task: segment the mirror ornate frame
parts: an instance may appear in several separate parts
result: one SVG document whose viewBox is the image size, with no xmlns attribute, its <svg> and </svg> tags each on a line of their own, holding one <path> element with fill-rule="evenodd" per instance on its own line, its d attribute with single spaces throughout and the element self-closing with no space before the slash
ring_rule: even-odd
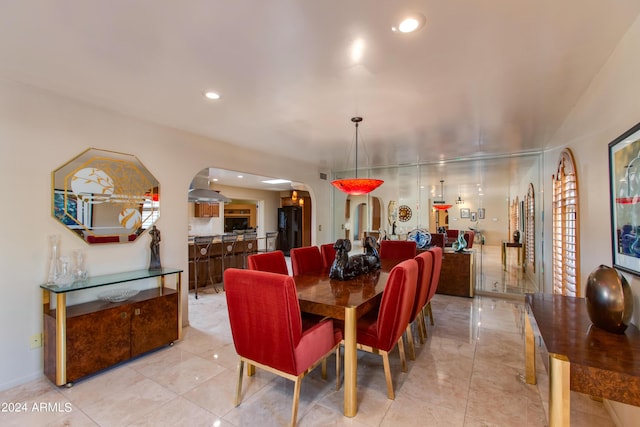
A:
<svg viewBox="0 0 640 427">
<path fill-rule="evenodd" d="M 134 241 L 159 218 L 159 183 L 140 161 L 133 155 L 90 148 L 52 172 L 52 216 L 87 243 L 122 243 Z"/>
</svg>

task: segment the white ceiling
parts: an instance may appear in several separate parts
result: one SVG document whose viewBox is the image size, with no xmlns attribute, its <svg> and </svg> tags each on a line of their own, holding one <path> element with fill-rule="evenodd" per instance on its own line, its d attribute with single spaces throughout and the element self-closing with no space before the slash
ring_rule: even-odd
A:
<svg viewBox="0 0 640 427">
<path fill-rule="evenodd" d="M 543 150 L 640 12 L 638 0 L 489 0 L 485 1 L 399 0 L 188 0 L 179 2 L 166 0 L 3 0 L 0 4 L 0 77 L 23 82 L 138 117 L 240 146 L 273 152 L 285 157 L 309 161 L 324 170 L 352 168 L 354 130 L 350 117 L 363 116 L 359 137 L 367 151 L 359 166 L 381 166 L 532 152 Z M 409 10 L 424 13 L 427 25 L 414 34 L 402 35 L 390 31 L 397 18 Z M 352 62 L 349 49 L 357 39 L 365 43 L 361 62 Z M 220 92 L 222 99 L 210 102 L 201 95 L 208 90 Z"/>
</svg>

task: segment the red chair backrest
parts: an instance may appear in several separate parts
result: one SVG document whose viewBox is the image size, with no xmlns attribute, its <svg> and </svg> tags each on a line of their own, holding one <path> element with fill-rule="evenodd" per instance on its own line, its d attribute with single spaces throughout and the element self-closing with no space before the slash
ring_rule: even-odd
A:
<svg viewBox="0 0 640 427">
<path fill-rule="evenodd" d="M 415 301 L 413 307 L 410 322 L 414 321 L 426 303 L 431 283 L 433 264 L 433 253 L 429 251 L 423 251 L 414 258 L 418 264 L 418 273 L 416 293 Z"/>
<path fill-rule="evenodd" d="M 430 244 L 433 246 L 437 246 L 443 248 L 444 248 L 445 244 L 445 235 L 442 233 L 432 233 L 431 236 L 431 240 Z"/>
<path fill-rule="evenodd" d="M 284 254 L 281 250 L 249 255 L 247 259 L 248 261 L 248 269 L 252 270 L 275 273 L 288 275 L 289 273 Z"/>
<path fill-rule="evenodd" d="M 459 236 L 459 230 L 447 229 L 446 232 L 447 237 L 448 241 L 455 241 Z"/>
<path fill-rule="evenodd" d="M 378 342 L 376 347 L 381 350 L 388 351 L 392 349 L 398 341 L 407 327 L 413 306 L 415 296 L 418 273 L 418 264 L 413 258 L 402 262 L 395 266 L 390 273 L 383 294 L 378 313 L 377 326 L 377 330 Z"/>
<path fill-rule="evenodd" d="M 433 254 L 433 265 L 430 286 L 426 302 L 429 302 L 435 294 L 436 292 L 439 281 L 442 263 L 443 252 L 442 248 L 438 247 L 433 247 L 428 250 Z"/>
<path fill-rule="evenodd" d="M 336 251 L 334 248 L 334 242 L 329 244 L 324 244 L 320 246 L 321 254 L 322 255 L 324 268 L 326 269 L 330 268 L 333 263 L 335 259 L 335 255 Z"/>
<path fill-rule="evenodd" d="M 306 273 L 319 272 L 324 269 L 324 265 L 322 256 L 320 250 L 317 246 L 306 246 L 308 247 L 292 248 L 290 251 L 292 270 L 294 276 Z"/>
<path fill-rule="evenodd" d="M 475 236 L 475 233 L 472 231 L 468 231 L 464 233 L 464 238 L 467 244 L 466 248 L 468 249 L 472 248 Z"/>
<path fill-rule="evenodd" d="M 224 271 L 225 291 L 232 335 L 236 352 L 241 356 L 285 372 L 295 374 L 297 370 L 294 352 L 300 341 L 302 333 L 302 322 L 295 284 L 293 277 L 267 272 L 230 268 Z"/>
<path fill-rule="evenodd" d="M 387 240 L 380 241 L 379 255 L 381 259 L 395 259 L 402 260 L 411 259 L 416 256 L 417 248 L 415 241 Z"/>
</svg>

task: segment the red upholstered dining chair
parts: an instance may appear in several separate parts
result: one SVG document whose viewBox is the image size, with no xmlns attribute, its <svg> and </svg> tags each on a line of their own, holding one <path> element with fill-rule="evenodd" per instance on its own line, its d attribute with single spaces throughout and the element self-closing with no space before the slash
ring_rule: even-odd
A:
<svg viewBox="0 0 640 427">
<path fill-rule="evenodd" d="M 467 249 L 471 249 L 472 248 L 475 236 L 475 235 L 474 231 L 467 231 L 465 232 L 464 233 L 464 238 L 466 242 L 466 247 Z"/>
<path fill-rule="evenodd" d="M 288 275 L 289 273 L 284 254 L 281 250 L 275 250 L 277 251 L 267 252 L 249 255 L 247 259 L 249 270 L 254 270 Z"/>
<path fill-rule="evenodd" d="M 423 343 L 426 341 L 426 328 L 423 311 L 428 295 L 431 279 L 433 264 L 433 253 L 429 251 L 423 251 L 414 258 L 417 262 L 418 266 L 418 271 L 416 293 L 414 302 L 406 332 L 409 349 L 409 356 L 411 360 L 415 360 L 415 352 L 413 335 L 412 330 L 412 324 L 415 324 L 419 334 L 420 342 Z"/>
<path fill-rule="evenodd" d="M 381 259 L 395 259 L 402 260 L 411 259 L 416 256 L 417 249 L 416 242 L 408 240 L 407 241 L 395 240 L 382 240 L 380 243 L 379 255 Z"/>
<path fill-rule="evenodd" d="M 398 346 L 403 372 L 407 372 L 407 367 L 402 336 L 407 327 L 414 303 L 418 273 L 418 264 L 413 258 L 402 262 L 395 266 L 390 273 L 384 290 L 379 308 L 366 314 L 357 321 L 357 337 L 358 349 L 382 355 L 387 388 L 388 399 L 395 399 L 390 369 L 389 352 Z M 336 325 L 344 326 L 342 322 L 336 321 Z"/>
<path fill-rule="evenodd" d="M 444 248 L 445 244 L 445 234 L 441 233 L 432 233 L 431 236 L 431 243 L 430 241 L 431 246 L 437 246 L 443 248 Z"/>
<path fill-rule="evenodd" d="M 448 229 L 446 230 L 447 242 L 452 242 L 458 239 L 460 231 L 456 229 L 455 230 L 451 229 Z"/>
<path fill-rule="evenodd" d="M 257 367 L 294 381 L 293 401 L 291 415 L 291 426 L 296 425 L 301 383 L 302 378 L 322 362 L 322 374 L 326 379 L 326 359 L 338 346 L 342 338 L 339 332 L 334 332 L 334 325 L 332 319 L 325 319 L 307 327 L 303 325 L 295 284 L 292 277 L 274 273 L 231 268 L 224 272 L 227 305 L 234 345 L 240 359 L 238 367 L 238 378 L 235 402 L 235 406 L 240 405 L 242 396 L 243 367 L 246 361 L 249 376 L 253 375 Z M 337 359 L 337 372 L 339 372 L 339 359 Z M 261 292 L 254 291 L 258 285 Z"/>
<path fill-rule="evenodd" d="M 433 315 L 431 305 L 431 300 L 436 293 L 440 277 L 442 262 L 443 252 L 442 248 L 437 247 L 433 247 L 428 250 L 433 254 L 433 266 L 431 276 L 431 282 L 425 306 L 424 305 L 425 316 L 428 315 L 429 316 L 431 325 L 434 325 Z"/>
<path fill-rule="evenodd" d="M 323 264 L 325 269 L 329 269 L 333 263 L 335 259 L 335 255 L 336 251 L 334 247 L 334 242 L 329 244 L 324 244 L 320 246 L 321 253 L 323 260 Z"/>
<path fill-rule="evenodd" d="M 324 264 L 320 249 L 316 246 L 306 246 L 308 247 L 292 248 L 290 251 L 292 270 L 294 276 L 306 273 L 315 272 L 321 272 L 324 268 Z"/>
</svg>

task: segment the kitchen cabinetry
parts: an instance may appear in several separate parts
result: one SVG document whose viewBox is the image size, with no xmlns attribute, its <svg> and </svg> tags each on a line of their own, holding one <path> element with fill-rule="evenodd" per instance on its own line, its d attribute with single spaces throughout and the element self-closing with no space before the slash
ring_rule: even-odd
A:
<svg viewBox="0 0 640 427">
<path fill-rule="evenodd" d="M 246 219 L 247 221 L 247 228 L 255 228 L 257 224 L 256 205 L 254 204 L 239 204 L 228 204 L 224 206 L 224 215 L 225 219 L 231 218 Z"/>
<path fill-rule="evenodd" d="M 219 203 L 194 203 L 194 217 L 219 217 L 220 215 Z"/>
<path fill-rule="evenodd" d="M 44 370 L 47 377 L 57 385 L 70 384 L 76 380 L 180 339 L 182 334 L 181 291 L 181 270 L 165 268 L 160 270 L 142 270 L 92 277 L 67 286 L 43 285 L 44 349 Z M 112 285 L 150 278 L 158 278 L 158 287 L 144 290 L 125 301 L 113 302 L 98 300 L 67 306 L 66 301 L 67 294 L 102 287 L 106 290 L 113 289 Z M 176 275 L 175 289 L 164 286 L 166 275 Z M 50 306 L 55 300 L 55 309 Z"/>
</svg>

